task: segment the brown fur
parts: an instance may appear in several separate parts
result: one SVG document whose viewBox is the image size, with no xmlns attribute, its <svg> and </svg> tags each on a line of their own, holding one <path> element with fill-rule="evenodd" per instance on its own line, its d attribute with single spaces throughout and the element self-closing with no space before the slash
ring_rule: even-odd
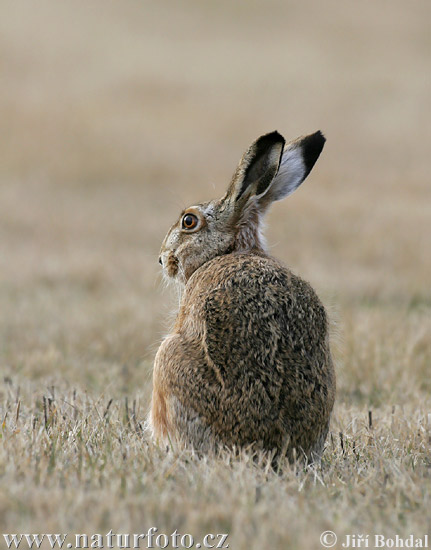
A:
<svg viewBox="0 0 431 550">
<path fill-rule="evenodd" d="M 161 441 L 172 441 L 205 452 L 222 447 L 252 447 L 284 453 L 291 459 L 295 455 L 313 459 L 320 456 L 327 433 L 335 396 L 335 378 L 329 346 L 327 316 L 312 287 L 266 254 L 260 234 L 261 203 L 266 210 L 269 201 L 260 199 L 270 190 L 277 197 L 285 196 L 291 182 L 288 177 L 278 181 L 276 175 L 280 164 L 284 141 L 279 134 L 273 133 L 258 139 L 245 154 L 223 199 L 192 207 L 199 219 L 198 227 L 192 232 L 182 229 L 181 220 L 171 228 L 162 247 L 162 263 L 170 275 L 186 284 L 173 331 L 161 344 L 155 359 L 150 425 L 155 438 Z M 297 187 L 303 179 L 294 176 L 303 170 L 304 178 L 311 169 L 308 150 L 308 165 L 303 160 L 300 141 L 295 141 L 293 154 L 288 145 L 284 152 L 293 157 L 291 173 Z"/>
</svg>

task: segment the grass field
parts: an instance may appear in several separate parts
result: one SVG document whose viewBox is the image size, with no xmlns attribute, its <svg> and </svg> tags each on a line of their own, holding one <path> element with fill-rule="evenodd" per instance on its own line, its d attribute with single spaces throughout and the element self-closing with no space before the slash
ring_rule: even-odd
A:
<svg viewBox="0 0 431 550">
<path fill-rule="evenodd" d="M 431 533 L 431 200 L 429 147 L 431 140 L 431 6 L 427 0 L 379 2 L 257 2 L 177 3 L 136 1 L 59 2 L 40 0 L 23 3 L 0 0 L 0 117 L 3 136 L 0 157 L 0 548 L 4 533 L 143 533 L 154 525 L 162 533 L 191 533 L 199 542 L 206 533 L 228 533 L 230 549 L 319 549 L 322 531 L 335 531 L 341 543 L 345 534 L 421 536 Z M 277 474 L 243 456 L 200 460 L 189 454 L 166 453 L 149 442 L 141 431 L 150 400 L 152 360 L 161 338 L 168 331 L 176 303 L 175 294 L 163 286 L 157 260 L 161 239 L 183 206 L 222 195 L 242 152 L 258 135 L 276 128 L 288 138 L 322 129 L 328 142 L 312 174 L 294 196 L 275 205 L 268 217 L 268 239 L 273 253 L 314 285 L 331 314 L 338 385 L 337 399 L 322 468 L 306 471 L 286 465 Z"/>
</svg>

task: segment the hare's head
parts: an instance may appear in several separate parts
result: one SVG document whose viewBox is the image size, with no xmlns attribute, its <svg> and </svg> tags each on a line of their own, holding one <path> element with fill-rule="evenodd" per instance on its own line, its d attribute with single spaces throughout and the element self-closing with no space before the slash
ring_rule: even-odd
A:
<svg viewBox="0 0 431 550">
<path fill-rule="evenodd" d="M 193 272 L 206 262 L 218 256 L 236 251 L 264 253 L 264 245 L 260 230 L 262 217 L 271 203 L 288 196 L 301 184 L 310 172 L 321 152 L 325 141 L 324 137 L 320 131 L 311 135 L 297 139 L 286 144 L 284 138 L 277 132 L 266 134 L 257 139 L 244 154 L 235 172 L 226 194 L 220 199 L 192 206 L 182 212 L 177 222 L 172 226 L 163 242 L 159 260 L 166 274 L 183 282 L 187 281 Z"/>
</svg>

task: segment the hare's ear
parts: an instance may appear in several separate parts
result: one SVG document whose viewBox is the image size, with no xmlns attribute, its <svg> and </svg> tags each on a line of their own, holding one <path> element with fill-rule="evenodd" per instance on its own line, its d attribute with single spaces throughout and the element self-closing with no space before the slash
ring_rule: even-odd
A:
<svg viewBox="0 0 431 550">
<path fill-rule="evenodd" d="M 264 135 L 257 139 L 244 154 L 235 172 L 230 185 L 223 200 L 235 209 L 242 208 L 252 196 L 258 198 L 266 192 L 278 171 L 285 142 L 284 138 L 276 131 L 271 133 Z"/>
<path fill-rule="evenodd" d="M 319 131 L 313 134 L 299 138 L 287 144 L 284 149 L 277 175 L 273 180 L 267 192 L 263 195 L 259 201 L 259 205 L 263 210 L 272 202 L 285 198 L 298 188 L 308 175 L 316 162 L 322 150 L 326 140 L 322 133 Z"/>
</svg>

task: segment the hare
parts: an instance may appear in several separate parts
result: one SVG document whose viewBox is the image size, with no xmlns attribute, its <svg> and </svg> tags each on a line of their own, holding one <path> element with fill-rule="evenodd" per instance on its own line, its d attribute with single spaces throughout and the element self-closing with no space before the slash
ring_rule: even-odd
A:
<svg viewBox="0 0 431 550">
<path fill-rule="evenodd" d="M 261 232 L 262 219 L 271 203 L 289 196 L 306 178 L 321 153 L 325 139 L 320 131 L 286 144 L 282 136 L 275 131 L 259 137 L 243 155 L 225 195 L 220 199 L 192 206 L 184 210 L 163 241 L 159 260 L 165 274 L 183 285 L 181 302 L 173 330 L 160 345 L 154 363 L 152 399 L 148 422 L 153 438 L 164 444 L 173 443 L 205 453 L 223 448 L 252 448 L 273 451 L 275 456 L 300 457 L 312 462 L 320 459 L 327 433 L 335 395 L 335 378 L 329 345 L 327 316 L 324 308 L 311 286 L 269 255 Z"/>
</svg>

